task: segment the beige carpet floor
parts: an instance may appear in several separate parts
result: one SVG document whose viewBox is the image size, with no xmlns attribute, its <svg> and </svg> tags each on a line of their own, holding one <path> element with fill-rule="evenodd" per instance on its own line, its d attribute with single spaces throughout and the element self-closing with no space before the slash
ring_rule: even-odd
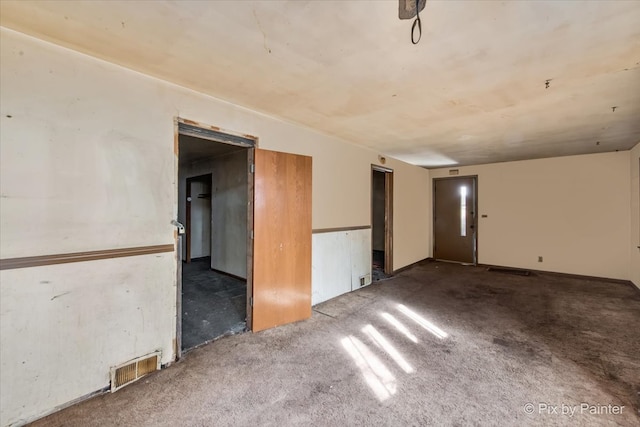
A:
<svg viewBox="0 0 640 427">
<path fill-rule="evenodd" d="M 99 396 L 40 420 L 36 426 L 310 426 L 533 425 L 640 425 L 640 291 L 629 284 L 537 273 L 526 277 L 488 271 L 484 268 L 429 261 L 374 285 L 315 306 L 312 319 L 259 333 L 246 333 L 221 339 L 189 353 L 178 363 L 113 394 Z"/>
</svg>

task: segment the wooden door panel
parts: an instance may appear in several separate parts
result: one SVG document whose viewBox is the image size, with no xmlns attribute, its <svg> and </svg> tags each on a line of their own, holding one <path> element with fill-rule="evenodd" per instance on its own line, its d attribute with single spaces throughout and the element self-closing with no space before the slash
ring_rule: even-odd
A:
<svg viewBox="0 0 640 427">
<path fill-rule="evenodd" d="M 305 319 L 311 316 L 311 238 L 312 157 L 255 149 L 255 181 L 253 277 L 253 295 L 252 328 L 254 332 Z"/>
</svg>

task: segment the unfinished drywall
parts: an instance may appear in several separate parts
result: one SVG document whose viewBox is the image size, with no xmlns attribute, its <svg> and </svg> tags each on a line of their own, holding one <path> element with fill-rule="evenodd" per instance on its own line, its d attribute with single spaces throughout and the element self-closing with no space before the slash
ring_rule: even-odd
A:
<svg viewBox="0 0 640 427">
<path fill-rule="evenodd" d="M 378 162 L 378 154 L 335 138 L 294 125 L 2 28 L 0 52 L 0 191 L 3 197 L 0 206 L 0 252 L 3 259 L 20 257 L 167 244 L 173 244 L 175 229 L 171 222 L 178 216 L 178 180 L 174 135 L 174 118 L 178 116 L 258 136 L 261 148 L 313 156 L 313 225 L 314 229 L 370 225 L 371 164 Z M 34 419 L 67 402 L 108 386 L 109 368 L 154 349 L 161 349 L 163 365 L 174 360 L 174 341 L 176 334 L 176 256 L 172 253 L 3 271 L 0 290 L 1 358 L 0 425 L 5 425 Z M 398 268 L 429 256 L 429 171 L 389 158 L 385 166 L 394 169 L 394 268 Z M 63 330 L 65 339 L 53 340 Z M 38 310 L 33 310 L 36 295 Z"/>
<path fill-rule="evenodd" d="M 640 142 L 630 151 L 630 155 L 631 199 L 631 208 L 630 259 L 630 279 L 636 286 L 640 288 Z"/>
<path fill-rule="evenodd" d="M 247 279 L 247 217 L 248 189 L 247 150 L 234 152 L 230 154 L 214 158 L 212 164 L 213 168 L 212 205 L 212 251 L 211 268 Z"/>
<path fill-rule="evenodd" d="M 629 280 L 629 253 L 630 215 L 629 152 L 609 153 L 501 163 L 457 168 L 460 175 L 478 175 L 478 263 Z M 448 176 L 449 168 L 430 171 L 433 178 Z M 538 257 L 543 257 L 543 261 L 538 263 Z"/>
<path fill-rule="evenodd" d="M 374 170 L 372 173 L 372 240 L 373 250 L 384 251 L 385 249 L 385 173 L 383 172 Z"/>
</svg>

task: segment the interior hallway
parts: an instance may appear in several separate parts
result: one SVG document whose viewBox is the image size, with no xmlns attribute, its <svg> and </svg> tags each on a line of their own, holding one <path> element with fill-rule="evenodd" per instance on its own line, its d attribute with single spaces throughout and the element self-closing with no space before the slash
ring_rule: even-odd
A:
<svg viewBox="0 0 640 427">
<path fill-rule="evenodd" d="M 211 270 L 211 257 L 202 257 L 183 264 L 182 301 L 182 344 L 183 350 L 190 349 L 224 335 L 235 334 L 244 331 L 246 324 L 246 282 L 242 280 Z"/>
<path fill-rule="evenodd" d="M 36 422 L 37 426 L 167 425 L 452 425 L 602 425 L 607 424 L 638 425 L 640 381 L 640 291 L 627 284 L 536 273 L 526 277 L 488 271 L 484 268 L 428 261 L 386 280 L 314 307 L 312 319 L 255 334 L 248 333 L 225 338 L 190 352 L 181 362 L 117 392 L 100 396 Z M 538 412 L 538 402 L 554 405 L 580 405 L 583 401 L 593 405 L 625 405 L 620 415 L 577 413 L 572 417 Z M 535 403 L 534 414 L 525 414 L 525 403 Z"/>
</svg>

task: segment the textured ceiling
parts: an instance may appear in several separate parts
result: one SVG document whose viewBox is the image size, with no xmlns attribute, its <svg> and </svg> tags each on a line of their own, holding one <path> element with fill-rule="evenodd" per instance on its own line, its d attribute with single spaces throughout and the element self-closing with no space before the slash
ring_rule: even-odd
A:
<svg viewBox="0 0 640 427">
<path fill-rule="evenodd" d="M 176 1 L 34 2 L 1 0 L 0 21 L 3 25 L 291 122 L 299 123 L 418 165 L 429 167 L 458 164 L 472 164 L 628 149 L 640 140 L 640 1 L 603 1 L 428 1 L 421 15 L 424 32 L 420 44 L 413 46 L 410 41 L 411 20 L 398 20 L 398 1 Z"/>
</svg>

